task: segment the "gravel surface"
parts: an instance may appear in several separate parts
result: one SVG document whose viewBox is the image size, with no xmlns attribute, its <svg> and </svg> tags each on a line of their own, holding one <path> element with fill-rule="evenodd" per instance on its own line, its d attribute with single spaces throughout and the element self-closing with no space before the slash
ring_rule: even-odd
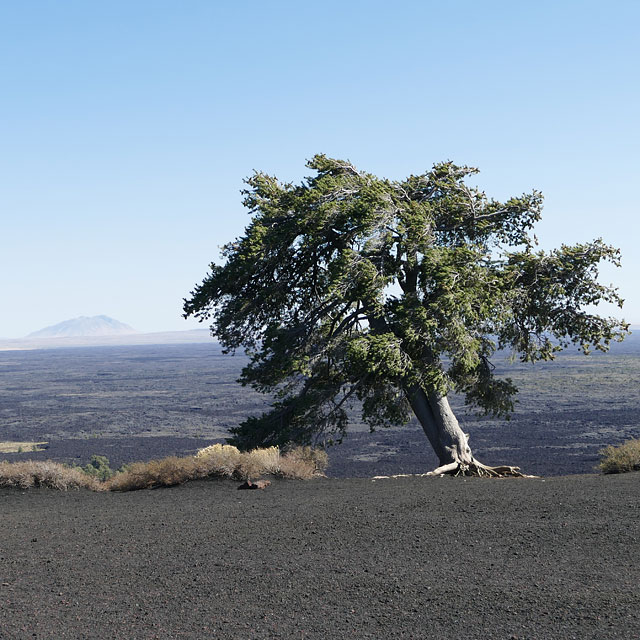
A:
<svg viewBox="0 0 640 640">
<path fill-rule="evenodd" d="M 456 479 L 452 478 L 322 479 L 311 481 L 276 481 L 264 491 L 238 491 L 233 481 L 196 482 L 175 488 L 117 494 L 0 489 L 0 639 L 19 638 L 164 638 L 337 638 L 496 639 L 635 638 L 640 637 L 640 473 L 613 476 L 580 475 L 542 479 Z"/>
</svg>

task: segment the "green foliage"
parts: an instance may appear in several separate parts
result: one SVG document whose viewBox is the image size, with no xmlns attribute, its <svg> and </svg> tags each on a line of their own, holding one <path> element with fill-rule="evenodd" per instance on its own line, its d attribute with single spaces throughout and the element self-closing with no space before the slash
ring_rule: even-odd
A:
<svg viewBox="0 0 640 640">
<path fill-rule="evenodd" d="M 110 463 L 107 457 L 98 455 L 92 455 L 89 463 L 82 467 L 78 465 L 74 465 L 73 467 L 81 471 L 87 475 L 99 481 L 106 481 L 117 473 L 109 467 Z"/>
<path fill-rule="evenodd" d="M 524 362 L 553 359 L 555 352 L 571 344 L 607 350 L 610 341 L 623 339 L 627 324 L 585 312 L 584 307 L 604 301 L 623 305 L 615 289 L 597 283 L 597 266 L 603 259 L 618 264 L 620 253 L 600 240 L 548 252 L 536 251 L 532 228 L 541 217 L 542 195 L 536 191 L 499 203 L 464 182 L 478 170 L 446 162 L 437 164 L 428 172 L 397 183 L 362 172 L 349 163 L 317 154 L 307 165 L 315 172 L 300 185 L 282 184 L 275 178 L 258 172 L 248 179 L 244 203 L 253 217 L 243 236 L 223 248 L 224 265 L 211 264 L 211 272 L 184 303 L 185 316 L 207 321 L 227 352 L 243 348 L 251 356 L 240 382 L 276 395 L 272 410 L 233 429 L 232 442 L 242 448 L 340 438 L 346 429 L 348 409 L 357 399 L 370 428 L 404 423 L 411 415 L 406 393 L 416 387 L 442 395 L 454 391 L 465 394 L 467 403 L 488 414 L 509 415 L 517 389 L 510 379 L 496 379 L 490 359 L 498 348 L 509 348 Z"/>
<path fill-rule="evenodd" d="M 608 446 L 600 451 L 601 459 L 598 467 L 604 474 L 623 473 L 634 471 L 640 471 L 640 439 L 632 439 L 616 447 L 612 446 Z"/>
</svg>

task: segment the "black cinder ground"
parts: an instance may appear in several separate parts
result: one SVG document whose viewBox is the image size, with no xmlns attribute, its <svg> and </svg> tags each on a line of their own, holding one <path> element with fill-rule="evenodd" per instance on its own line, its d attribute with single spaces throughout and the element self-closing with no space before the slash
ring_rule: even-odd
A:
<svg viewBox="0 0 640 640">
<path fill-rule="evenodd" d="M 227 481 L 196 482 L 175 488 L 117 494 L 0 489 L 0 638 L 222 638 L 324 638 L 509 639 L 640 638 L 640 473 L 615 476 L 571 476 L 542 479 L 456 479 L 452 478 L 328 479 L 309 481 L 276 481 L 265 491 L 237 491 L 238 483 Z"/>
</svg>

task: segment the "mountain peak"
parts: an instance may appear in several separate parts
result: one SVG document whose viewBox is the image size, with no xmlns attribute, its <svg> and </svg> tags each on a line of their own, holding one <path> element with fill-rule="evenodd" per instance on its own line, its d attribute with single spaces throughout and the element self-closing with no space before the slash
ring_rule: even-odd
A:
<svg viewBox="0 0 640 640">
<path fill-rule="evenodd" d="M 71 337 L 88 336 L 99 336 L 132 334 L 137 332 L 132 327 L 116 320 L 105 315 L 100 315 L 91 317 L 82 316 L 53 325 L 32 333 L 26 337 L 33 338 Z"/>
</svg>

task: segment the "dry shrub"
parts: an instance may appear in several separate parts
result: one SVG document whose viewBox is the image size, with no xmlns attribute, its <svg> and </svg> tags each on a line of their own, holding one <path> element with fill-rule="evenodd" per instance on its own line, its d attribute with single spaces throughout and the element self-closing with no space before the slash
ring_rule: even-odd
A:
<svg viewBox="0 0 640 640">
<path fill-rule="evenodd" d="M 243 452 L 233 475 L 234 478 L 244 480 L 255 480 L 264 474 L 264 472 L 257 457 L 252 457 L 249 452 Z"/>
<path fill-rule="evenodd" d="M 264 474 L 274 475 L 279 474 L 281 458 L 278 447 L 270 447 L 263 449 L 256 449 L 242 454 L 235 475 L 242 479 L 252 480 Z"/>
<path fill-rule="evenodd" d="M 197 458 L 208 457 L 213 455 L 220 456 L 226 455 L 227 456 L 234 456 L 239 454 L 240 452 L 238 448 L 231 445 L 217 443 L 198 450 L 196 454 Z"/>
<path fill-rule="evenodd" d="M 112 491 L 126 491 L 164 486 L 173 486 L 198 478 L 198 469 L 197 459 L 193 457 L 180 457 L 173 456 L 162 459 L 134 463 L 128 466 L 126 470 L 113 476 L 106 484 L 108 489 Z"/>
<path fill-rule="evenodd" d="M 215 444 L 199 450 L 196 454 L 196 459 L 202 464 L 207 466 L 209 470 L 209 475 L 225 477 L 232 477 L 239 465 L 243 454 L 234 446 L 222 444 Z"/>
<path fill-rule="evenodd" d="M 262 449 L 255 449 L 246 454 L 249 458 L 253 460 L 257 466 L 261 467 L 262 473 L 271 474 L 277 474 L 279 467 L 281 458 L 279 448 L 274 446 Z"/>
<path fill-rule="evenodd" d="M 293 448 L 283 455 L 276 446 L 242 453 L 234 446 L 216 444 L 201 450 L 195 456 L 179 457 L 174 456 L 156 460 L 133 463 L 104 482 L 99 481 L 79 468 L 71 468 L 51 461 L 43 462 L 28 461 L 16 462 L 0 462 L 0 486 L 9 486 L 22 488 L 47 487 L 64 490 L 83 487 L 94 490 L 126 491 L 176 485 L 193 480 L 217 477 L 253 480 L 263 475 L 272 475 L 296 479 L 309 479 L 322 474 L 327 465 L 327 456 L 324 451 L 303 447 Z"/>
<path fill-rule="evenodd" d="M 256 449 L 249 452 L 240 452 L 236 447 L 229 445 L 215 444 L 198 451 L 196 457 L 200 465 L 208 471 L 200 477 L 227 477 L 245 480 L 254 479 L 262 475 L 278 473 L 279 467 L 280 453 L 278 447 L 273 447 L 262 449 Z"/>
<path fill-rule="evenodd" d="M 78 469 L 70 468 L 58 463 L 50 461 L 31 461 L 9 462 L 0 462 L 0 486 L 21 488 L 25 489 L 33 487 L 43 487 L 62 490 L 85 488 L 93 490 L 99 490 L 103 488 L 101 484 Z"/>
<path fill-rule="evenodd" d="M 214 477 L 246 479 L 262 473 L 257 464 L 257 460 L 248 454 L 242 453 L 236 448 L 228 445 L 213 445 L 199 451 L 195 456 L 179 457 L 172 457 L 146 462 L 139 462 L 128 465 L 125 471 L 114 476 L 107 483 L 108 489 L 114 491 L 126 491 L 176 485 L 189 481 Z"/>
<path fill-rule="evenodd" d="M 328 456 L 325 450 L 308 447 L 295 447 L 280 457 L 280 470 L 278 475 L 286 478 L 305 479 L 310 479 L 314 477 L 323 475 L 328 465 Z"/>
<path fill-rule="evenodd" d="M 598 467 L 604 474 L 621 473 L 636 471 L 640 471 L 640 439 L 632 439 L 618 446 L 609 446 L 600 450 L 601 460 Z"/>
<path fill-rule="evenodd" d="M 277 446 L 245 452 L 241 452 L 234 446 L 219 444 L 215 444 L 198 451 L 195 459 L 205 461 L 210 465 L 208 473 L 200 477 L 214 476 L 231 477 L 244 480 L 257 478 L 263 475 L 274 475 L 287 478 L 308 479 L 322 474 L 328 465 L 328 457 L 325 451 L 308 447 L 296 447 L 282 454 Z"/>
</svg>

